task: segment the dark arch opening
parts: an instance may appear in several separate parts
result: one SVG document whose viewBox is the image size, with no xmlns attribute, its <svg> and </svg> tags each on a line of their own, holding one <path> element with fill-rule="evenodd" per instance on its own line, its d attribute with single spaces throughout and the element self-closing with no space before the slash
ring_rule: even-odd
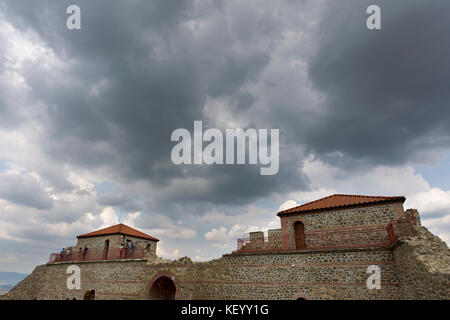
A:
<svg viewBox="0 0 450 320">
<path fill-rule="evenodd" d="M 175 299 L 176 289 L 175 283 L 168 277 L 164 276 L 162 276 L 155 281 L 152 286 L 149 293 L 150 299 L 155 300 L 173 300 Z"/>
<path fill-rule="evenodd" d="M 294 223 L 295 239 L 295 245 L 296 249 L 304 249 L 305 247 L 304 224 L 300 221 L 298 221 Z"/>
<path fill-rule="evenodd" d="M 87 290 L 84 295 L 83 300 L 95 300 L 95 290 Z"/>
<path fill-rule="evenodd" d="M 295 300 L 301 300 L 299 301 L 307 300 L 307 299 L 303 297 L 299 297 Z"/>
</svg>

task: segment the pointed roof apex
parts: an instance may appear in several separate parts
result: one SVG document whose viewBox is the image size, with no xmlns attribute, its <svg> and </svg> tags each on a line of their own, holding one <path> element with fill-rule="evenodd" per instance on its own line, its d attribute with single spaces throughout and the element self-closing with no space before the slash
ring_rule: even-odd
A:
<svg viewBox="0 0 450 320">
<path fill-rule="evenodd" d="M 77 238 L 83 238 L 99 236 L 106 235 L 119 234 L 132 236 L 136 237 L 155 241 L 159 241 L 160 240 L 156 238 L 146 234 L 140 231 L 130 227 L 122 223 L 116 225 L 88 233 L 77 236 Z"/>
<path fill-rule="evenodd" d="M 281 211 L 277 213 L 278 216 L 287 214 L 298 213 L 304 213 L 327 209 L 331 209 L 362 205 L 401 201 L 402 203 L 407 199 L 403 196 L 373 196 L 355 195 L 335 194 L 310 202 L 285 210 Z"/>
</svg>

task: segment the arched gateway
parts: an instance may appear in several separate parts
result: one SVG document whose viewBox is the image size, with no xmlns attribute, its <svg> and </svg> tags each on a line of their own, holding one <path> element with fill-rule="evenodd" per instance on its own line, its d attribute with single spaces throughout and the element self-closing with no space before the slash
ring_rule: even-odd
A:
<svg viewBox="0 0 450 320">
<path fill-rule="evenodd" d="M 149 292 L 149 298 L 153 300 L 174 300 L 175 298 L 176 292 L 176 288 L 175 284 L 169 277 L 165 276 L 161 276 L 153 282 Z"/>
</svg>

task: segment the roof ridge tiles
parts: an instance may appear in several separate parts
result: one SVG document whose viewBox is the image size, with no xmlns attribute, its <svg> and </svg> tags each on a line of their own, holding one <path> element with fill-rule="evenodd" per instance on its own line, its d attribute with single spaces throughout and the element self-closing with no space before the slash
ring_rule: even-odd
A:
<svg viewBox="0 0 450 320">
<path fill-rule="evenodd" d="M 361 195 L 339 194 L 334 194 L 329 196 L 325 197 L 309 202 L 299 205 L 289 209 L 283 210 L 278 212 L 278 215 L 300 212 L 305 212 L 314 211 L 331 208 L 335 208 L 374 203 L 378 203 L 394 201 L 401 201 L 403 202 L 407 199 L 403 196 L 373 196 Z"/>
<path fill-rule="evenodd" d="M 122 234 L 151 240 L 155 241 L 159 241 L 159 239 L 158 239 L 133 228 L 122 223 L 120 223 L 115 225 L 84 234 L 77 236 L 77 238 L 82 238 L 100 236 L 105 235 L 118 234 Z"/>
</svg>

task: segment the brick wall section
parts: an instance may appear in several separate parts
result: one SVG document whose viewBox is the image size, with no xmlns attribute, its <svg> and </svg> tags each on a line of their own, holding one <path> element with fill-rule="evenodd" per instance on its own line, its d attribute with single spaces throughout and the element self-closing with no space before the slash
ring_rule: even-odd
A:
<svg viewBox="0 0 450 320">
<path fill-rule="evenodd" d="M 95 289 L 97 299 L 148 299 L 149 283 L 160 273 L 173 275 L 178 290 L 176 298 L 183 299 L 290 299 L 300 296 L 310 299 L 399 299 L 398 282 L 396 278 L 391 252 L 386 250 L 346 250 L 338 252 L 304 252 L 225 255 L 221 258 L 201 263 L 192 263 L 188 257 L 170 262 L 157 259 L 149 261 L 110 261 L 74 263 L 81 267 L 82 290 L 68 290 L 66 286 L 67 275 L 66 270 L 71 263 L 51 264 L 37 267 L 33 274 L 14 288 L 6 297 L 11 299 L 60 299 L 73 298 L 82 299 L 85 291 Z M 367 267 L 372 264 L 378 264 L 382 271 L 382 290 L 368 290 L 366 286 Z"/>
<path fill-rule="evenodd" d="M 32 274 L 16 286 L 6 296 L 11 299 L 30 299 L 37 298 L 40 300 L 63 300 L 69 298 L 83 299 L 84 293 L 88 290 L 94 289 L 96 293 L 96 299 L 141 299 L 145 298 L 145 284 L 148 279 L 149 275 L 145 268 L 146 261 L 113 261 L 70 263 L 63 263 L 38 266 Z M 81 271 L 81 290 L 71 290 L 67 289 L 66 282 L 69 275 L 66 273 L 68 265 L 76 265 L 80 267 Z"/>
<path fill-rule="evenodd" d="M 285 215 L 281 216 L 281 224 L 283 230 L 288 230 L 288 232 L 293 232 L 293 224 L 297 221 L 302 221 L 306 231 L 312 231 L 336 228 L 362 226 L 387 225 L 391 220 L 395 220 L 403 214 L 403 207 L 401 203 L 390 203 L 388 204 L 370 205 L 337 210 L 322 211 L 313 213 Z"/>
<path fill-rule="evenodd" d="M 156 249 L 157 243 L 156 241 L 144 239 L 127 235 L 125 236 L 118 234 L 113 235 L 99 236 L 83 238 L 79 238 L 76 245 L 75 250 L 77 250 L 81 247 L 83 249 L 86 244 L 89 249 L 94 248 L 103 249 L 105 246 L 105 241 L 108 240 L 110 241 L 109 248 L 120 248 L 120 244 L 121 244 L 123 240 L 123 236 L 125 240 L 132 240 L 137 248 L 146 248 L 148 243 L 150 246 L 150 250 L 152 253 L 156 253 Z"/>
<path fill-rule="evenodd" d="M 354 207 L 338 210 L 327 210 L 318 212 L 310 213 L 283 215 L 280 217 L 282 230 L 282 247 L 285 249 L 295 249 L 295 238 L 294 223 L 298 221 L 303 222 L 305 233 L 305 243 L 307 247 L 327 247 L 347 245 L 350 246 L 361 244 L 368 244 L 380 245 L 389 241 L 386 229 L 387 224 L 391 221 L 400 217 L 403 213 L 403 204 L 400 202 L 392 203 Z"/>
<path fill-rule="evenodd" d="M 243 243 L 245 251 L 265 250 L 266 249 L 274 250 L 278 249 L 283 250 L 292 250 L 296 248 L 295 233 L 294 224 L 299 221 L 303 223 L 306 248 L 320 248 L 372 246 L 383 246 L 390 242 L 386 228 L 389 222 L 403 215 L 403 204 L 399 202 L 385 204 L 369 205 L 347 208 L 345 209 L 283 215 L 280 217 L 281 223 L 281 230 L 269 230 L 268 235 L 268 239 L 264 243 L 264 236 L 262 232 L 253 232 L 249 234 L 249 239 Z"/>
<path fill-rule="evenodd" d="M 401 239 L 394 245 L 393 252 L 402 295 L 406 299 L 450 299 L 450 253 L 446 244 L 423 227 L 418 227 L 418 236 L 409 238 Z"/>
<path fill-rule="evenodd" d="M 399 299 L 397 282 L 391 252 L 384 250 L 334 250 L 332 251 L 299 251 L 282 253 L 248 254 L 226 255 L 222 258 L 210 263 L 206 263 L 199 269 L 200 279 L 197 299 L 292 299 L 300 296 L 311 299 Z M 382 271 L 382 290 L 368 290 L 366 286 L 367 267 L 373 264 L 379 265 Z"/>
</svg>

